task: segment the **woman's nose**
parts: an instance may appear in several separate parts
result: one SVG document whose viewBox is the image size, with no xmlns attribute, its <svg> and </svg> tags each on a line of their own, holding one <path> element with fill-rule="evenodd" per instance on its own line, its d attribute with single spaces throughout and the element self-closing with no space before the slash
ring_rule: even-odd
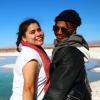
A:
<svg viewBox="0 0 100 100">
<path fill-rule="evenodd" d="M 43 35 L 43 34 L 42 30 L 41 32 L 36 31 L 36 35 L 39 36 L 39 35 Z"/>
</svg>

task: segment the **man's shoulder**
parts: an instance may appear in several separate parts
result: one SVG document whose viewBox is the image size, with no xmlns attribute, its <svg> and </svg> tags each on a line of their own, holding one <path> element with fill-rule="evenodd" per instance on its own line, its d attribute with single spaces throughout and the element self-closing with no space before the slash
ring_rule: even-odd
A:
<svg viewBox="0 0 100 100">
<path fill-rule="evenodd" d="M 65 46 L 61 48 L 57 51 L 59 52 L 63 51 L 64 53 L 65 51 L 68 52 L 77 51 L 78 49 L 76 47 L 72 46 Z"/>
<path fill-rule="evenodd" d="M 72 56 L 70 55 L 75 56 L 79 56 L 77 55 L 82 56 L 83 56 L 82 52 L 80 50 L 73 46 L 68 46 L 61 48 L 56 52 L 56 56 L 60 55 L 63 56 L 67 56 L 69 55 Z"/>
<path fill-rule="evenodd" d="M 53 58 L 54 59 L 59 59 L 57 60 L 62 59 L 62 57 L 70 55 L 73 55 L 75 51 L 76 53 L 78 49 L 72 46 L 66 46 L 61 48 L 60 48 L 54 53 Z"/>
</svg>

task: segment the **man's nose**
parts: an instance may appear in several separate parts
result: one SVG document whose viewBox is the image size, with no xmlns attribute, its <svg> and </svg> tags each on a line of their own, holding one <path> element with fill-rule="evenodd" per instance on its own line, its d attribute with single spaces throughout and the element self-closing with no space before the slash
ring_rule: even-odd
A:
<svg viewBox="0 0 100 100">
<path fill-rule="evenodd" d="M 62 34 L 61 28 L 60 27 L 57 33 L 59 34 Z"/>
</svg>

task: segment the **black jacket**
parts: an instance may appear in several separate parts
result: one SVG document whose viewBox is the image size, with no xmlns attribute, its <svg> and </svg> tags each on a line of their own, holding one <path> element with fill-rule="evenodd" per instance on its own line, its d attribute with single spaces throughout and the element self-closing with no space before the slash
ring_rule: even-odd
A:
<svg viewBox="0 0 100 100">
<path fill-rule="evenodd" d="M 51 67 L 50 70 L 50 86 L 48 90 L 43 99 L 44 100 L 67 100 L 67 95 L 71 92 L 72 88 L 73 90 L 76 86 L 79 94 L 76 95 L 79 95 L 81 99 L 70 99 L 73 100 L 91 100 L 87 98 L 90 97 L 89 91 L 87 90 L 86 85 L 84 79 L 85 81 L 86 70 L 85 72 L 84 59 L 84 54 L 81 52 L 75 47 L 68 45 L 66 46 L 62 46 L 61 48 L 57 49 L 53 56 L 52 61 Z"/>
</svg>

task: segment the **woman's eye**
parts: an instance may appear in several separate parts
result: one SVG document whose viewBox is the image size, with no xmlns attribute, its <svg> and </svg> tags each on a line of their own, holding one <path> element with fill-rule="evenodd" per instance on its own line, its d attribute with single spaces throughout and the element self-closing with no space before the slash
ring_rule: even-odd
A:
<svg viewBox="0 0 100 100">
<path fill-rule="evenodd" d="M 33 30 L 29 33 L 31 34 L 35 34 L 35 30 Z"/>
</svg>

